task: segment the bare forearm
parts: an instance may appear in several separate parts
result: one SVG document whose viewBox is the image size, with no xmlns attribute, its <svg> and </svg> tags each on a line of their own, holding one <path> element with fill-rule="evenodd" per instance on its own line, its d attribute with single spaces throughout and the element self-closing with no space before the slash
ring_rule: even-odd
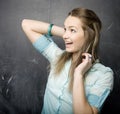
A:
<svg viewBox="0 0 120 114">
<path fill-rule="evenodd" d="M 89 104 L 86 98 L 85 94 L 84 83 L 84 79 L 79 76 L 80 77 L 78 77 L 74 79 L 73 90 L 73 102 L 74 114 L 94 114 L 94 111 L 93 111 L 91 106 Z"/>
<path fill-rule="evenodd" d="M 48 32 L 48 28 L 50 24 L 45 22 L 33 20 L 25 19 L 22 21 L 22 27 L 24 31 L 28 37 L 33 43 L 35 39 L 36 40 L 40 35 L 45 34 Z M 57 27 L 59 26 L 54 25 L 51 30 L 52 35 L 63 37 L 62 36 L 64 32 L 64 29 L 61 27 Z"/>
</svg>

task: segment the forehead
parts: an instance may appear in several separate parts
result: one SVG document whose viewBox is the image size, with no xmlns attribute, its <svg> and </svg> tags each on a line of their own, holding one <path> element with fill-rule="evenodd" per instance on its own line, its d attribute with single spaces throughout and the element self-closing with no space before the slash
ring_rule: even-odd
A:
<svg viewBox="0 0 120 114">
<path fill-rule="evenodd" d="M 82 26 L 82 22 L 81 19 L 78 18 L 73 16 L 68 16 L 65 20 L 65 21 L 64 23 L 65 27 L 71 26 L 75 27 L 73 26 L 77 27 L 81 27 Z"/>
</svg>

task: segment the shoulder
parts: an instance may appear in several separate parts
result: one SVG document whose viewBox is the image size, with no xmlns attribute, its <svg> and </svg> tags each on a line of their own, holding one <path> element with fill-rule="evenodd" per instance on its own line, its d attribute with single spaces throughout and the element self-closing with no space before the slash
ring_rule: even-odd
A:
<svg viewBox="0 0 120 114">
<path fill-rule="evenodd" d="M 112 75 L 113 75 L 113 71 L 110 67 L 106 66 L 99 62 L 96 62 L 92 67 L 90 70 L 90 72 L 94 72 L 100 74 L 100 75 L 103 74 L 104 74 L 104 75 L 108 73 Z"/>
<path fill-rule="evenodd" d="M 104 65 L 98 62 L 97 61 L 87 73 L 86 79 L 87 83 L 95 84 L 95 82 L 98 86 L 98 84 L 103 85 L 106 87 L 108 87 L 110 89 L 114 88 L 113 87 L 113 80 L 114 80 L 113 76 L 114 74 L 112 69 L 111 68 Z"/>
</svg>

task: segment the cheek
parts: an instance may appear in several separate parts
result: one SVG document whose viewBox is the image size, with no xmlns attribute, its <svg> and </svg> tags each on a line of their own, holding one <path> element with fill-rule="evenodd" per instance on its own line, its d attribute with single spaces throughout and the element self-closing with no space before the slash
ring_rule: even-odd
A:
<svg viewBox="0 0 120 114">
<path fill-rule="evenodd" d="M 85 40 L 83 35 L 77 35 L 75 39 L 74 40 L 76 43 L 83 44 Z"/>
<path fill-rule="evenodd" d="M 81 36 L 80 35 L 75 37 L 77 38 L 74 40 L 74 42 L 75 46 L 74 44 L 75 47 L 80 49 L 84 44 L 85 41 L 84 36 L 79 37 Z"/>
</svg>

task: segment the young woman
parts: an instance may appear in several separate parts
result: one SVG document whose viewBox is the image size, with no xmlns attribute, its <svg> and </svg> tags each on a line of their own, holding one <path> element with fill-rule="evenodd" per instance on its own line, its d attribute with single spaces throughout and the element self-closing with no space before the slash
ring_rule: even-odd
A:
<svg viewBox="0 0 120 114">
<path fill-rule="evenodd" d="M 50 72 L 49 76 L 44 97 L 44 103 L 43 107 L 42 114 L 97 114 L 99 113 L 104 102 L 107 97 L 110 93 L 113 87 L 113 73 L 112 69 L 101 64 L 98 59 L 98 53 L 97 53 L 99 41 L 101 26 L 101 22 L 97 15 L 91 10 L 83 8 L 75 8 L 70 12 L 65 20 L 64 24 L 64 28 L 51 24 L 44 22 L 33 20 L 24 19 L 22 22 L 22 27 L 29 40 L 30 40 L 35 48 L 49 60 L 50 64 Z M 55 43 L 52 38 L 52 35 L 63 37 L 65 44 L 65 50 L 60 49 Z"/>
</svg>

